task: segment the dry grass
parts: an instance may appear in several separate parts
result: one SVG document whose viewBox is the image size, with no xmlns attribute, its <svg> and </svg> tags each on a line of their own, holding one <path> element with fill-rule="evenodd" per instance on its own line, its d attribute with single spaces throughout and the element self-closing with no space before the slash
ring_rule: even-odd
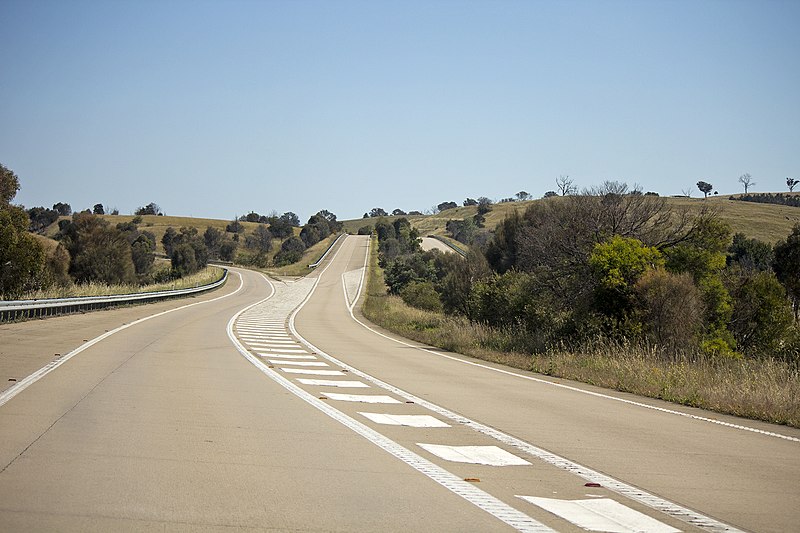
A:
<svg viewBox="0 0 800 533">
<path fill-rule="evenodd" d="M 728 196 L 714 196 L 705 200 L 701 198 L 667 198 L 668 205 L 677 208 L 687 208 L 693 212 L 698 212 L 705 206 L 712 206 L 719 210 L 721 219 L 730 224 L 734 233 L 741 232 L 749 237 L 773 243 L 786 238 L 794 225 L 800 223 L 800 208 L 771 204 L 764 204 L 730 200 Z M 450 220 L 460 220 L 477 214 L 477 206 L 453 208 L 435 215 L 421 217 L 409 217 L 414 227 L 418 229 L 422 235 L 446 235 L 446 223 Z M 491 230 L 513 211 L 524 212 L 528 205 L 539 200 L 502 203 L 492 205 L 492 210 L 486 216 L 485 226 Z"/>
<path fill-rule="evenodd" d="M 306 250 L 302 258 L 299 262 L 281 267 L 277 267 L 266 269 L 269 274 L 275 276 L 285 276 L 294 277 L 305 276 L 314 270 L 307 265 L 317 262 L 331 244 L 335 241 L 339 234 L 334 234 L 319 242 Z"/>
<path fill-rule="evenodd" d="M 710 410 L 800 428 L 800 373 L 797 368 L 780 361 L 687 359 L 667 360 L 651 348 L 639 346 L 613 346 L 605 342 L 579 350 L 555 349 L 545 354 L 529 354 L 512 351 L 512 347 L 518 345 L 514 332 L 500 330 L 473 323 L 462 317 L 454 317 L 408 307 L 400 298 L 386 294 L 382 271 L 377 264 L 377 255 L 374 241 L 363 313 L 371 321 L 402 336 L 446 350 L 520 369 Z"/>
<path fill-rule="evenodd" d="M 198 218 L 167 216 L 144 215 L 138 227 L 143 231 L 148 231 L 154 234 L 156 238 L 156 252 L 165 253 L 161 241 L 168 227 L 173 227 L 177 232 L 182 227 L 195 227 L 201 235 L 210 226 L 224 232 L 231 220 L 225 220 Z M 113 225 L 132 221 L 135 217 L 131 215 L 101 215 L 100 217 Z M 246 236 L 251 235 L 253 231 L 259 224 L 252 222 L 240 222 L 245 231 L 240 237 L 240 244 L 243 244 Z M 54 236 L 58 230 L 57 222 L 46 229 L 46 235 L 50 237 Z M 280 241 L 275 239 L 273 249 L 280 245 Z M 71 220 L 71 217 L 61 217 L 62 220 Z M 300 228 L 295 228 L 295 234 L 299 234 Z"/>
<path fill-rule="evenodd" d="M 190 276 L 163 283 L 139 286 L 135 285 L 111 285 L 93 282 L 63 288 L 55 287 L 45 290 L 28 293 L 21 298 L 26 300 L 56 298 L 105 296 L 114 295 L 134 294 L 191 288 L 207 285 L 221 279 L 224 270 L 214 266 L 210 266 L 205 269 Z"/>
</svg>

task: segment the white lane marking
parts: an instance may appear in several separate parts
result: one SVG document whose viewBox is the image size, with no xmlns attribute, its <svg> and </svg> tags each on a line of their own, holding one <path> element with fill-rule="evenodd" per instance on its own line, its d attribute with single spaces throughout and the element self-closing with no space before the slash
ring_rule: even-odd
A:
<svg viewBox="0 0 800 533">
<path fill-rule="evenodd" d="M 345 374 L 340 371 L 336 370 L 307 369 L 289 368 L 282 368 L 281 370 L 286 373 L 295 374 L 309 375 L 324 376 L 344 376 Z"/>
<path fill-rule="evenodd" d="M 233 333 L 233 325 L 238 317 L 246 311 L 258 305 L 258 303 L 245 308 L 233 316 L 227 326 L 228 336 L 241 355 L 249 361 L 268 377 L 311 405 L 356 433 L 439 484 L 443 487 L 519 531 L 537 533 L 554 532 L 550 528 L 505 503 L 464 480 L 393 441 L 385 436 L 352 418 L 305 391 L 278 373 L 270 369 L 255 357 L 238 341 Z M 311 291 L 318 286 L 318 277 Z M 322 273 L 333 263 L 332 259 Z M 341 246 L 334 255 L 338 255 Z M 308 301 L 307 297 L 301 305 Z M 266 277 L 263 278 L 272 285 Z"/>
<path fill-rule="evenodd" d="M 426 428 L 436 428 L 451 427 L 450 425 L 430 415 L 399 415 L 378 413 L 360 412 L 358 413 L 376 423 L 387 425 L 393 425 Z"/>
<path fill-rule="evenodd" d="M 636 533 L 640 532 L 657 533 L 679 533 L 681 531 L 610 499 L 570 500 L 564 500 L 523 496 L 517 496 L 586 530 L 591 531 L 613 533 Z"/>
<path fill-rule="evenodd" d="M 360 293 L 361 285 L 361 281 L 364 277 L 364 271 L 363 273 L 364 267 L 358 269 L 342 273 L 342 280 L 348 305 L 352 305 L 357 299 Z"/>
<path fill-rule="evenodd" d="M 297 360 L 312 360 L 317 358 L 313 355 L 298 355 L 275 353 L 258 353 L 258 355 L 262 357 L 273 358 L 277 358 Z"/>
<path fill-rule="evenodd" d="M 305 385 L 318 386 L 327 386 L 339 388 L 369 388 L 369 385 L 359 381 L 344 380 L 340 381 L 334 380 L 310 379 L 302 378 L 297 378 L 297 381 Z"/>
<path fill-rule="evenodd" d="M 455 446 L 418 443 L 416 444 L 429 452 L 445 460 L 456 462 L 487 465 L 492 466 L 516 466 L 531 465 L 531 463 L 496 446 Z"/>
<path fill-rule="evenodd" d="M 354 402 L 373 404 L 399 404 L 402 403 L 398 400 L 389 396 L 383 395 L 364 395 L 344 394 L 329 392 L 323 392 L 322 394 L 332 400 Z"/>
<path fill-rule="evenodd" d="M 326 367 L 330 366 L 327 363 L 319 361 L 303 361 L 285 360 L 281 360 L 271 359 L 269 362 L 273 364 L 280 365 L 284 365 L 289 364 L 297 366 L 314 367 Z"/>
<path fill-rule="evenodd" d="M 751 432 L 763 435 L 800 443 L 800 438 L 794 437 L 710 418 L 638 402 L 601 393 L 586 390 L 575 387 L 498 368 L 493 367 L 459 358 L 417 345 L 405 342 L 382 333 L 367 325 L 354 316 L 353 307 L 348 304 L 351 318 L 366 329 L 377 335 L 402 345 L 464 364 L 519 378 L 600 398 L 619 402 L 638 407 L 718 425 L 734 429 Z"/>
<path fill-rule="evenodd" d="M 549 464 L 578 476 L 589 482 L 600 484 L 604 487 L 634 501 L 705 530 L 715 532 L 740 532 L 736 528 L 695 511 L 649 493 L 638 488 L 557 455 L 493 428 L 459 415 L 449 410 L 420 398 L 357 369 L 326 353 L 301 336 L 297 331 L 293 322 L 302 305 L 289 316 L 288 326 L 293 335 L 312 351 L 337 366 L 347 369 L 350 373 L 451 420 L 517 449 Z M 357 319 L 353 313 L 354 306 L 348 306 L 351 318 L 370 331 L 395 342 L 438 355 L 442 354 L 400 341 L 379 333 Z M 364 263 L 369 261 L 369 249 Z M 519 377 L 528 377 L 511 373 Z M 310 300 L 310 294 L 305 301 Z M 496 370 L 490 367 L 485 368 Z"/>
<path fill-rule="evenodd" d="M 299 345 L 296 341 L 289 339 L 277 339 L 253 338 L 242 336 L 240 338 L 246 342 L 247 344 L 256 345 L 278 346 L 283 345 Z"/>
<path fill-rule="evenodd" d="M 239 278 L 239 287 L 231 293 L 208 300 L 196 302 L 147 316 L 109 331 L 95 338 L 90 340 L 62 357 L 57 361 L 53 361 L 20 381 L 0 394 L 0 407 L 30 386 L 75 356 L 112 335 L 138 324 L 171 313 L 196 306 L 211 303 L 234 295 L 241 291 L 244 285 L 243 278 L 239 272 L 234 272 Z M 274 287 L 271 287 L 273 293 L 266 299 L 269 299 L 274 293 Z"/>
<path fill-rule="evenodd" d="M 309 352 L 303 349 L 289 349 L 281 347 L 270 347 L 270 345 L 253 345 L 248 343 L 256 350 L 267 352 L 273 352 L 289 354 L 308 354 Z M 264 354 L 270 357 L 275 354 Z"/>
</svg>

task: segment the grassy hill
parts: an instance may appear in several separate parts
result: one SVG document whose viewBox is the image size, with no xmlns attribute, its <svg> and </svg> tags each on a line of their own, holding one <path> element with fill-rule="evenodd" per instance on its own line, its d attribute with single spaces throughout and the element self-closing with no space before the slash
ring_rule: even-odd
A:
<svg viewBox="0 0 800 533">
<path fill-rule="evenodd" d="M 734 233 L 741 232 L 749 237 L 773 243 L 786 238 L 795 224 L 800 224 L 800 208 L 771 204 L 765 204 L 731 200 L 729 196 L 715 196 L 707 199 L 697 198 L 667 198 L 668 205 L 678 209 L 687 208 L 692 212 L 699 212 L 702 207 L 710 206 L 718 210 L 721 218 L 730 225 Z M 422 235 L 446 235 L 446 223 L 450 220 L 458 220 L 474 216 L 477 211 L 476 205 L 446 210 L 434 215 L 407 217 Z M 486 227 L 492 229 L 514 210 L 522 213 L 530 204 L 541 200 L 504 203 L 493 204 L 492 211 L 486 215 Z M 354 221 L 346 221 L 345 226 L 348 231 L 354 231 L 365 224 L 374 223 L 374 219 L 358 219 Z"/>
<path fill-rule="evenodd" d="M 706 198 L 667 198 L 668 205 L 697 212 L 704 206 L 711 206 L 718 210 L 722 219 L 729 223 L 734 233 L 741 232 L 749 237 L 773 243 L 785 238 L 795 224 L 800 224 L 800 208 L 787 206 L 738 201 L 731 200 L 729 196 L 717 196 Z M 210 225 L 224 232 L 230 220 L 147 215 L 142 217 L 140 228 L 154 233 L 157 240 L 157 252 L 164 253 L 160 242 L 167 228 L 194 227 L 201 233 Z M 446 225 L 449 220 L 458 220 L 474 216 L 477 211 L 476 205 L 447 210 L 433 215 L 406 216 L 422 235 L 446 235 Z M 486 228 L 492 229 L 514 210 L 522 212 L 532 203 L 540 200 L 500 203 L 492 205 L 492 211 L 486 214 Z M 356 233 L 360 227 L 374 223 L 376 219 L 355 219 L 343 221 L 345 232 Z M 101 215 L 112 224 L 131 221 L 134 217 L 130 215 Z M 325 239 L 325 243 L 311 248 L 307 254 L 311 262 L 324 250 L 329 242 Z M 242 241 L 259 224 L 250 222 L 240 222 L 245 229 Z M 52 237 L 57 231 L 57 222 L 47 229 L 46 236 Z M 272 254 L 277 253 L 281 242 L 275 239 Z M 301 230 L 296 227 L 296 235 Z M 391 220 L 398 217 L 386 217 Z"/>
</svg>

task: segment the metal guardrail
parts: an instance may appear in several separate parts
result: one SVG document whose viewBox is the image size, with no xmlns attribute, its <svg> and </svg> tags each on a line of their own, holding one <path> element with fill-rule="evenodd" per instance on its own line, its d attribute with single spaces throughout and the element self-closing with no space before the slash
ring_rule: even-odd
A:
<svg viewBox="0 0 800 533">
<path fill-rule="evenodd" d="M 429 237 L 433 238 L 441 242 L 457 253 L 463 257 L 466 257 L 467 253 L 463 250 L 457 247 L 443 238 L 437 235 L 430 235 Z"/>
<path fill-rule="evenodd" d="M 81 312 L 132 303 L 141 303 L 197 294 L 220 287 L 227 281 L 228 269 L 223 269 L 224 273 L 220 280 L 203 286 L 183 289 L 132 294 L 92 297 L 81 297 L 54 299 L 0 301 L 0 322 L 20 319 L 43 318 L 77 312 Z"/>
<path fill-rule="evenodd" d="M 308 265 L 309 268 L 316 268 L 325 258 L 331 250 L 341 238 L 345 237 L 348 233 L 342 233 L 337 238 L 326 250 L 323 254 L 318 260 L 318 261 L 312 264 Z"/>
</svg>

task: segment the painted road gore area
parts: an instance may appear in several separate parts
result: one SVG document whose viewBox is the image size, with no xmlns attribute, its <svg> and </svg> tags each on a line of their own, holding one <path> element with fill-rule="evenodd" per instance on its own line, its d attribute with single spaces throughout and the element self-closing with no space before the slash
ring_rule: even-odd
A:
<svg viewBox="0 0 800 533">
<path fill-rule="evenodd" d="M 94 322 L 79 316 L 2 326 L 16 335 L 37 335 L 42 347 L 71 345 L 71 357 L 0 400 L 0 529 L 78 531 L 230 529 L 325 531 L 677 531 L 791 531 L 799 521 L 800 432 L 544 378 L 434 350 L 380 331 L 362 319 L 358 310 L 368 252 L 368 237 L 349 236 L 341 241 L 311 277 L 287 280 L 269 279 L 257 273 L 238 270 L 223 291 L 202 297 L 190 307 L 175 302 L 97 313 Z"/>
</svg>

